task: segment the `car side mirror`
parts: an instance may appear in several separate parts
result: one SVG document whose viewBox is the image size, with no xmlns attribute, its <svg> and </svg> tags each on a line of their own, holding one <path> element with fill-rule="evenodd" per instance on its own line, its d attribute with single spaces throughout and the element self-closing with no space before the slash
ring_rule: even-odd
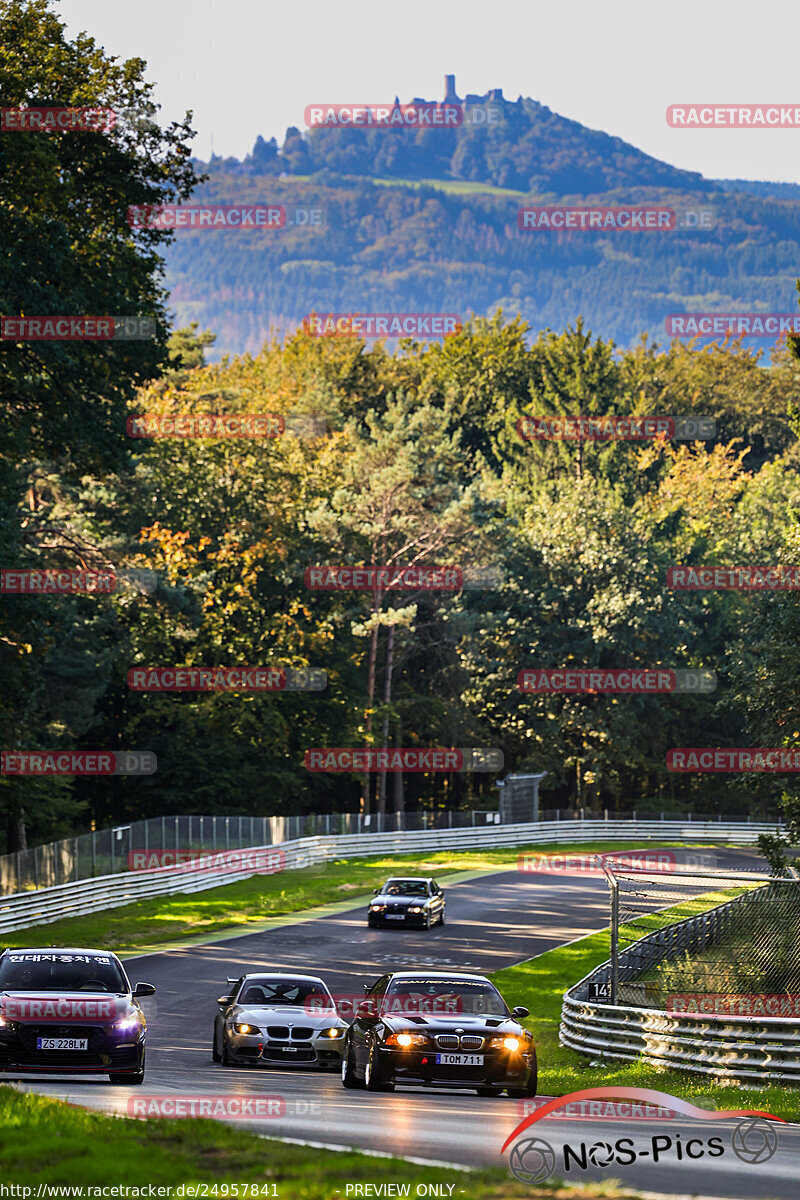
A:
<svg viewBox="0 0 800 1200">
<path fill-rule="evenodd" d="M 374 1003 L 368 1000 L 363 1000 L 358 1005 L 355 1012 L 355 1019 L 357 1019 L 374 1016 Z"/>
<path fill-rule="evenodd" d="M 217 1003 L 220 1008 L 224 1008 L 228 1006 L 230 999 L 228 995 L 224 995 L 217 998 Z"/>
<path fill-rule="evenodd" d="M 374 889 L 373 890 L 372 894 L 375 895 L 379 894 L 381 889 L 378 887 Z"/>
<path fill-rule="evenodd" d="M 135 998 L 153 995 L 156 991 L 156 987 L 153 985 L 148 983 L 139 982 L 135 986 L 131 995 Z"/>
<path fill-rule="evenodd" d="M 523 1019 L 529 1016 L 530 1012 L 528 1008 L 524 1006 L 517 1006 L 512 1009 L 512 1017 L 519 1019 Z"/>
</svg>

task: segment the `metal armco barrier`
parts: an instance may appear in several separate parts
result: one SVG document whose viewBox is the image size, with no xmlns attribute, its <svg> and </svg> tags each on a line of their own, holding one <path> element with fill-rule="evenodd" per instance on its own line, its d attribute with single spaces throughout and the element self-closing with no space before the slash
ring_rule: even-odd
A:
<svg viewBox="0 0 800 1200">
<path fill-rule="evenodd" d="M 315 836 L 239 851 L 241 855 L 282 851 L 285 855 L 285 869 L 298 869 L 340 858 L 493 847 L 582 842 L 588 840 L 653 840 L 677 842 L 734 841 L 739 844 L 755 843 L 759 834 L 776 832 L 776 823 L 762 824 L 680 821 L 576 820 L 528 823 L 516 825 L 347 835 Z M 254 869 L 235 871 L 164 867 L 111 875 L 0 897 L 0 934 L 130 904 L 149 897 L 205 890 L 253 876 Z"/>
<path fill-rule="evenodd" d="M 564 994 L 560 1031 L 560 1043 L 597 1059 L 639 1061 L 730 1079 L 764 1084 L 778 1082 L 800 1083 L 800 1025 L 796 1014 L 775 1017 L 715 1015 L 692 1017 L 667 1012 L 662 1008 L 606 1003 L 597 997 L 608 998 L 612 990 L 612 965 L 610 961 L 597 968 Z M 737 919 L 737 910 L 759 898 L 753 890 L 695 916 L 656 930 L 619 954 L 619 994 L 629 1000 L 637 987 L 647 996 L 647 984 L 629 983 L 649 964 L 660 963 L 689 949 L 696 950 L 714 944 L 717 937 Z M 779 886 L 796 887 L 795 880 L 775 880 L 761 875 L 763 892 L 770 892 Z M 760 877 L 749 875 L 751 881 Z"/>
</svg>

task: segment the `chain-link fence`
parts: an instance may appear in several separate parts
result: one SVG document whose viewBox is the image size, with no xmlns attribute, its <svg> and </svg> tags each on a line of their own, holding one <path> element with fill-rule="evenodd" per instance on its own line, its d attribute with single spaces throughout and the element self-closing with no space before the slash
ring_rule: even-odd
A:
<svg viewBox="0 0 800 1200">
<path fill-rule="evenodd" d="M 605 1000 L 623 1005 L 661 1009 L 672 1013 L 763 1014 L 800 1013 L 800 877 L 793 870 L 791 878 L 773 879 L 756 859 L 740 857 L 734 866 L 719 866 L 721 856 L 716 851 L 681 852 L 654 851 L 637 859 L 622 855 L 602 856 L 611 891 L 611 968 Z"/>
<path fill-rule="evenodd" d="M 377 814 L 337 813 L 263 817 L 249 816 L 171 816 L 133 822 L 0 856 L 0 896 L 126 871 L 137 865 L 159 865 L 158 856 L 167 852 L 216 851 L 277 844 L 306 836 L 469 827 L 497 822 L 499 812 L 445 811 Z"/>
</svg>

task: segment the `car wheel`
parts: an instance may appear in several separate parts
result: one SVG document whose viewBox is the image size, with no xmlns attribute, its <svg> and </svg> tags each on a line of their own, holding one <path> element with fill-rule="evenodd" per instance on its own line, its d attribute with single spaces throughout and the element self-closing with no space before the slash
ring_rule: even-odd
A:
<svg viewBox="0 0 800 1200">
<path fill-rule="evenodd" d="M 212 1062 L 219 1063 L 222 1061 L 220 1052 L 217 1047 L 217 1028 L 215 1027 L 212 1042 Z"/>
<path fill-rule="evenodd" d="M 439 924 L 443 926 L 445 923 L 445 909 L 443 908 L 440 915 Z"/>
<path fill-rule="evenodd" d="M 228 1041 L 224 1028 L 221 1035 L 221 1055 L 220 1060 L 223 1065 L 231 1065 L 231 1061 L 229 1052 Z"/>
<path fill-rule="evenodd" d="M 537 1093 L 538 1073 L 537 1059 L 534 1052 L 531 1066 L 530 1075 L 527 1084 L 521 1088 L 508 1088 L 508 1096 L 515 1098 L 535 1097 Z"/>
<path fill-rule="evenodd" d="M 367 1062 L 365 1068 L 365 1085 L 368 1091 L 387 1091 L 394 1090 L 394 1083 L 382 1077 L 381 1065 L 374 1040 L 372 1041 L 369 1048 Z"/>
<path fill-rule="evenodd" d="M 345 1050 L 342 1058 L 341 1069 L 341 1078 L 343 1086 L 348 1089 L 363 1088 L 365 1084 L 358 1079 L 353 1068 L 351 1048 L 348 1046 Z"/>
</svg>

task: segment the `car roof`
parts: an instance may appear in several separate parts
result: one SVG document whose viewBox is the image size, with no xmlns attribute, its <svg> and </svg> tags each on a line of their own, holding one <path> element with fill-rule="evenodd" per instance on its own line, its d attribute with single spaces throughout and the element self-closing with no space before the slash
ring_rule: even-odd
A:
<svg viewBox="0 0 800 1200">
<path fill-rule="evenodd" d="M 420 877 L 401 875 L 395 875 L 387 876 L 387 880 L 389 879 L 398 881 L 413 882 L 430 882 L 433 877 Z"/>
<path fill-rule="evenodd" d="M 64 947 L 52 946 L 15 948 L 8 948 L 2 953 L 33 955 L 33 954 L 54 953 L 78 955 L 88 955 L 102 957 L 118 957 L 113 951 L 106 949 L 93 949 L 77 947 Z"/>
<path fill-rule="evenodd" d="M 429 970 L 423 966 L 416 970 L 406 970 L 389 973 L 393 979 L 416 978 L 425 977 L 426 979 L 456 981 L 473 981 L 478 980 L 490 982 L 485 975 L 455 971 L 443 971 Z"/>
<path fill-rule="evenodd" d="M 281 980 L 300 980 L 308 982 L 320 983 L 327 987 L 321 977 L 303 973 L 259 971 L 249 973 L 243 977 L 243 983 L 253 979 L 267 978 Z"/>
</svg>

